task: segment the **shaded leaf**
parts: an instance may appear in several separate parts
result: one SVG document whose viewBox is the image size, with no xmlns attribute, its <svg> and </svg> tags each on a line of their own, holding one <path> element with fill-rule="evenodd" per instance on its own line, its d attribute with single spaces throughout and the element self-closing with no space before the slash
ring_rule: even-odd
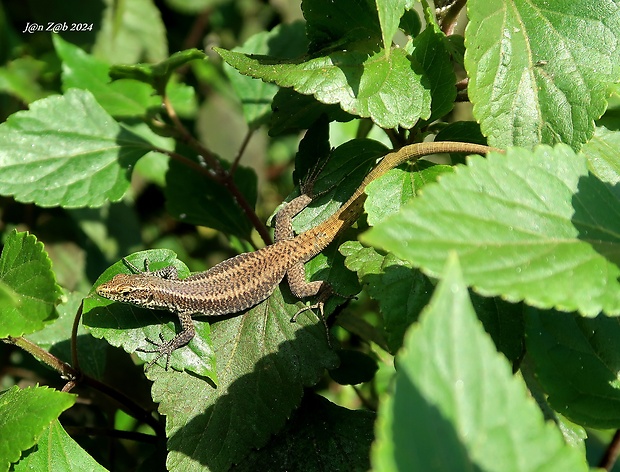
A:
<svg viewBox="0 0 620 472">
<path fill-rule="evenodd" d="M 236 314 L 211 325 L 213 348 L 217 355 L 217 388 L 195 376 L 156 368 L 148 370 L 148 376 L 153 382 L 153 399 L 160 404 L 159 410 L 166 418 L 169 453 L 167 463 L 168 470 L 198 471 L 207 468 L 214 471 L 228 470 L 231 464 L 240 462 L 251 450 L 264 446 L 272 435 L 281 429 L 301 400 L 304 387 L 314 385 L 319 379 L 324 369 L 334 367 L 336 360 L 328 345 L 324 326 L 311 311 L 298 316 L 296 324 L 289 321 L 302 305 L 286 303 L 277 289 L 268 299 L 242 314 Z"/>
<path fill-rule="evenodd" d="M 419 324 L 410 329 L 397 359 L 397 373 L 394 391 L 381 406 L 376 427 L 377 440 L 372 454 L 373 470 L 381 471 L 406 470 L 477 470 L 511 472 L 588 470 L 585 460 L 577 451 L 564 443 L 562 436 L 553 423 L 545 423 L 537 404 L 529 397 L 524 381 L 512 376 L 510 366 L 497 351 L 475 315 L 454 253 L 449 259 L 441 281 Z"/>
<path fill-rule="evenodd" d="M 361 282 L 366 285 L 369 295 L 378 301 L 382 312 L 384 328 L 386 334 L 387 348 L 394 354 L 401 347 L 404 335 L 408 327 L 417 320 L 421 311 L 429 302 L 434 286 L 426 276 L 406 262 L 399 259 L 392 254 L 382 255 L 372 248 L 366 248 L 357 242 L 350 241 L 342 245 L 340 250 L 346 257 L 346 266 L 351 270 L 356 271 Z"/>
<path fill-rule="evenodd" d="M 302 5 L 302 11 L 307 24 L 306 33 L 310 42 L 309 52 L 314 53 L 325 48 L 330 49 L 336 45 L 342 47 L 355 44 L 356 49 L 364 49 L 377 50 L 383 39 L 375 2 L 370 0 L 341 0 L 337 2 L 326 0 L 303 0 Z"/>
<path fill-rule="evenodd" d="M 280 433 L 275 436 L 265 448 L 252 453 L 242 462 L 231 470 L 237 472 L 248 471 L 275 472 L 284 470 L 309 472 L 338 471 L 369 471 L 369 450 L 373 435 L 372 427 L 375 416 L 372 412 L 359 410 L 354 411 L 335 405 L 324 398 L 312 392 L 308 392 L 304 395 L 301 405 Z"/>
<path fill-rule="evenodd" d="M 527 350 L 536 367 L 536 375 L 548 397 L 548 401 L 555 410 L 580 425 L 603 429 L 620 427 L 620 354 L 618 350 L 620 343 L 620 318 L 601 315 L 591 319 L 585 319 L 574 314 L 550 311 L 546 312 L 530 309 L 526 315 L 527 338 Z"/>
<path fill-rule="evenodd" d="M 170 160 L 169 169 L 166 175 L 166 186 L 164 190 L 166 197 L 166 206 L 169 213 L 183 222 L 212 228 L 249 240 L 252 229 L 252 224 L 231 193 L 224 185 L 209 179 L 202 174 L 175 160 Z M 257 177 L 254 170 L 241 166 L 236 169 L 233 177 L 235 185 L 245 197 L 251 207 L 255 207 L 257 196 Z M 229 167 L 228 163 L 220 161 L 223 167 Z"/>
</svg>

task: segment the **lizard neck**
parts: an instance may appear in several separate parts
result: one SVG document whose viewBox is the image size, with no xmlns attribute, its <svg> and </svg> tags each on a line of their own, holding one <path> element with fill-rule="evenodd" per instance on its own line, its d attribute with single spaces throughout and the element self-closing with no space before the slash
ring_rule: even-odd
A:
<svg viewBox="0 0 620 472">
<path fill-rule="evenodd" d="M 502 152 L 498 149 L 478 144 L 446 141 L 444 142 L 428 142 L 409 145 L 388 154 L 369 172 L 350 198 L 337 211 L 321 224 L 299 235 L 295 238 L 306 249 L 305 256 L 307 260 L 321 252 L 341 233 L 355 222 L 361 214 L 366 197 L 365 190 L 367 185 L 390 170 L 405 162 L 410 161 L 414 162 L 423 156 L 440 153 L 458 153 L 480 154 L 484 155 L 492 150 Z"/>
</svg>

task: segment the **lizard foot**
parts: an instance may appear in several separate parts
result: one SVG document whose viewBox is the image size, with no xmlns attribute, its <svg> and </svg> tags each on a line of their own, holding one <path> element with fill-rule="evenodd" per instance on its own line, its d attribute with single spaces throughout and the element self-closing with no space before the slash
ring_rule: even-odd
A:
<svg viewBox="0 0 620 472">
<path fill-rule="evenodd" d="M 329 328 L 327 324 L 326 319 L 324 315 L 324 307 L 326 299 L 332 294 L 328 293 L 327 289 L 326 292 L 320 296 L 318 301 L 315 304 L 304 307 L 297 311 L 293 316 L 290 321 L 292 323 L 296 322 L 298 315 L 306 311 L 311 310 L 318 308 L 320 316 L 319 316 L 325 328 L 327 339 L 328 345 L 331 350 L 332 346 L 331 341 L 329 333 Z"/>
<path fill-rule="evenodd" d="M 147 364 L 145 371 L 148 371 L 161 357 L 166 356 L 166 361 L 165 370 L 167 371 L 169 367 L 170 359 L 171 354 L 176 348 L 171 341 L 166 341 L 161 333 L 159 333 L 161 343 L 156 342 L 146 337 L 145 340 L 156 347 L 155 349 L 151 349 L 139 348 L 135 350 L 137 351 L 145 353 L 157 353 L 156 357 Z"/>
</svg>

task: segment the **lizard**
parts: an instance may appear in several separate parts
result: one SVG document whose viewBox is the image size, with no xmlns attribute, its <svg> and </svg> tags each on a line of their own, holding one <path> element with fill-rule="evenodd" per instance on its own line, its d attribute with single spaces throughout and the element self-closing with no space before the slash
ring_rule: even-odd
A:
<svg viewBox="0 0 620 472">
<path fill-rule="evenodd" d="M 96 289 L 97 294 L 108 299 L 150 309 L 167 310 L 178 315 L 182 330 L 167 342 L 160 333 L 161 344 L 148 339 L 155 349 L 137 349 L 142 352 L 156 354 L 155 358 L 147 364 L 147 369 L 165 355 L 167 371 L 171 353 L 190 342 L 196 333 L 192 319 L 196 316 L 215 316 L 241 312 L 265 300 L 286 276 L 292 294 L 298 299 L 319 296 L 316 304 L 300 309 L 291 321 L 301 312 L 313 308 L 318 308 L 323 319 L 323 303 L 334 292 L 326 281 L 306 281 L 304 264 L 322 251 L 361 215 L 366 197 L 365 189 L 368 184 L 388 171 L 407 161 L 415 161 L 424 156 L 438 153 L 459 152 L 474 154 L 484 154 L 497 149 L 477 144 L 445 141 L 441 142 L 425 142 L 408 145 L 387 154 L 369 172 L 348 200 L 334 213 L 321 223 L 306 231 L 295 235 L 292 226 L 292 218 L 309 205 L 312 200 L 311 191 L 302 188 L 302 194 L 286 204 L 275 216 L 274 243 L 253 252 L 243 253 L 228 259 L 203 272 L 196 273 L 179 280 L 176 268 L 171 266 L 155 271 L 150 271 L 145 260 L 145 271 L 141 271 L 124 259 L 135 274 L 117 274 L 109 281 L 99 285 Z"/>
</svg>

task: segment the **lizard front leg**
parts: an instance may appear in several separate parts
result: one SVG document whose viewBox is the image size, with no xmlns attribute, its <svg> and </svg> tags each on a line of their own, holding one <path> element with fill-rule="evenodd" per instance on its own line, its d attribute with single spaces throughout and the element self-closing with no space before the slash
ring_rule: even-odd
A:
<svg viewBox="0 0 620 472">
<path fill-rule="evenodd" d="M 168 341 L 165 340 L 160 332 L 160 337 L 161 343 L 156 342 L 146 337 L 146 341 L 147 341 L 155 346 L 155 349 L 150 349 L 138 348 L 137 351 L 148 353 L 157 353 L 156 357 L 148 363 L 146 368 L 147 370 L 159 360 L 162 356 L 166 356 L 166 364 L 165 369 L 168 370 L 171 354 L 176 350 L 188 344 L 195 337 L 195 329 L 192 318 L 192 313 L 188 312 L 181 312 L 177 313 L 181 326 L 181 331 Z"/>
</svg>

